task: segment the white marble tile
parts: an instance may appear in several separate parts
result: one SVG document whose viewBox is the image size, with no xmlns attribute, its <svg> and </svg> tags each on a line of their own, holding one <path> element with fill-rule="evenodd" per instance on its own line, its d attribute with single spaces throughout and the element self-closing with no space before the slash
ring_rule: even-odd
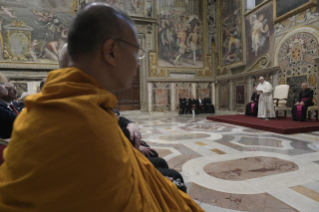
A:
<svg viewBox="0 0 319 212">
<path fill-rule="evenodd" d="M 319 202 L 318 202 L 307 197 L 291 189 L 287 188 L 282 188 L 284 189 L 278 189 L 271 191 L 267 192 L 270 194 L 283 202 L 300 211 L 301 212 L 318 212 L 319 206 Z"/>
<path fill-rule="evenodd" d="M 308 188 L 319 193 L 319 181 L 315 181 L 315 182 L 308 183 L 301 185 Z"/>
<path fill-rule="evenodd" d="M 257 178 L 246 180 L 249 183 L 266 192 L 277 190 L 281 188 L 286 188 L 303 184 L 303 183 L 307 183 L 314 182 L 314 179 L 311 178 L 306 176 L 301 175 L 298 171 L 294 171 L 292 172 L 284 173 L 273 175 Z"/>
</svg>

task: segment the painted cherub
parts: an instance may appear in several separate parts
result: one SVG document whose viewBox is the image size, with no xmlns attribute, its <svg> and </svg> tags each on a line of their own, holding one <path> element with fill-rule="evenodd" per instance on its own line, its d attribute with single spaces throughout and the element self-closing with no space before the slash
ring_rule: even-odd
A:
<svg viewBox="0 0 319 212">
<path fill-rule="evenodd" d="M 10 60 L 12 59 L 12 57 L 8 51 L 9 47 L 10 46 L 6 43 L 4 43 L 4 47 L 3 52 L 4 58 Z"/>
<path fill-rule="evenodd" d="M 16 13 L 16 12 L 13 13 L 9 11 L 14 10 L 7 7 L 1 6 L 0 9 L 0 14 L 5 15 L 7 15 L 12 18 L 17 18 Z"/>
<path fill-rule="evenodd" d="M 39 21 L 44 22 L 48 22 L 52 20 L 53 20 L 54 16 L 52 12 L 45 13 L 40 11 L 39 10 L 38 8 L 37 11 L 33 10 L 32 11 L 35 16 L 36 14 L 36 19 Z"/>
</svg>

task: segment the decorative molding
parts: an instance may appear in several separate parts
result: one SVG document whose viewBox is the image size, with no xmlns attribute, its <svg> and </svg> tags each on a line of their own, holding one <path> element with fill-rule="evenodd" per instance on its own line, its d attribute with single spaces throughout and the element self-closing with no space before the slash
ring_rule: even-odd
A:
<svg viewBox="0 0 319 212">
<path fill-rule="evenodd" d="M 299 13 L 304 11 L 305 10 L 314 6 L 317 5 L 317 0 L 309 0 L 309 2 L 289 12 L 279 17 L 276 17 L 276 0 L 274 0 L 273 8 L 273 16 L 274 24 L 276 24 L 285 20 L 292 16 L 293 16 Z"/>
<path fill-rule="evenodd" d="M 227 76 L 218 78 L 219 81 L 226 80 L 236 79 L 240 77 L 244 77 L 254 75 L 263 75 L 271 73 L 278 72 L 280 70 L 278 66 L 274 66 L 276 67 L 271 67 L 259 70 L 252 72 L 245 72 L 241 74 L 231 76 Z"/>
<path fill-rule="evenodd" d="M 246 16 L 250 14 L 256 12 L 260 12 L 258 10 L 262 7 L 264 7 L 262 6 L 266 4 L 271 1 L 273 0 L 265 0 L 265 1 L 258 5 L 254 8 L 248 11 L 243 15 Z"/>
<path fill-rule="evenodd" d="M 169 87 L 169 83 L 163 82 L 155 82 L 157 83 L 153 83 L 155 84 L 155 88 L 153 89 L 168 89 Z"/>
<path fill-rule="evenodd" d="M 267 68 L 270 64 L 270 57 L 267 53 L 267 55 L 264 55 L 258 58 L 256 61 L 251 67 L 247 68 L 245 72 L 250 72 L 263 69 Z"/>
</svg>

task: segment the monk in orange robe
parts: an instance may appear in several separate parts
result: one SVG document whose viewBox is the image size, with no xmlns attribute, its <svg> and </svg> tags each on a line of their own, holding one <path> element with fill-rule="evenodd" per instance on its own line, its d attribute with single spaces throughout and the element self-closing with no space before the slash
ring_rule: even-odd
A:
<svg viewBox="0 0 319 212">
<path fill-rule="evenodd" d="M 28 96 L 25 100 L 26 109 L 21 112 L 15 122 L 11 140 L 4 152 L 4 162 L 0 168 L 0 212 L 22 212 L 37 211 L 54 212 L 59 211 L 78 212 L 82 211 L 103 212 L 124 212 L 141 211 L 145 212 L 194 211 L 204 211 L 185 193 L 177 189 L 176 185 L 159 173 L 143 154 L 134 148 L 123 134 L 118 125 L 118 120 L 111 108 L 115 107 L 117 103 L 116 97 L 111 93 L 127 89 L 131 84 L 132 79 L 139 66 L 139 46 L 137 33 L 132 21 L 127 15 L 103 3 L 92 3 L 79 10 L 71 26 L 68 41 L 68 49 L 71 67 L 50 72 L 42 92 L 34 95 Z"/>
</svg>

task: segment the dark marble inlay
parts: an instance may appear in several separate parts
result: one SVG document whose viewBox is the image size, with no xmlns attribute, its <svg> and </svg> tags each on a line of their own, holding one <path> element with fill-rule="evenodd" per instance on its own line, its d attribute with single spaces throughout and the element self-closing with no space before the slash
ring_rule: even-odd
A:
<svg viewBox="0 0 319 212">
<path fill-rule="evenodd" d="M 167 149 L 164 149 L 152 148 L 158 153 L 159 157 L 163 157 L 162 158 L 168 155 L 172 154 L 171 150 Z"/>
<path fill-rule="evenodd" d="M 188 188 L 188 193 L 192 198 L 201 202 L 219 207 L 224 208 L 241 211 L 256 212 L 297 212 L 297 210 L 279 200 L 273 196 L 267 193 L 257 194 L 236 194 L 228 193 L 217 191 L 203 187 L 194 183 L 187 184 Z"/>
<path fill-rule="evenodd" d="M 171 141 L 182 140 L 193 139 L 206 138 L 211 136 L 209 134 L 199 133 L 193 133 L 191 134 L 180 134 L 172 135 L 162 136 L 158 139 L 164 140 Z"/>
<path fill-rule="evenodd" d="M 299 169 L 298 165 L 293 162 L 273 157 L 268 157 L 260 156 L 258 157 L 251 157 L 233 160 L 218 162 L 211 163 L 204 166 L 204 171 L 208 174 L 214 177 L 226 180 L 240 181 L 250 179 L 282 173 L 298 170 Z"/>
</svg>

